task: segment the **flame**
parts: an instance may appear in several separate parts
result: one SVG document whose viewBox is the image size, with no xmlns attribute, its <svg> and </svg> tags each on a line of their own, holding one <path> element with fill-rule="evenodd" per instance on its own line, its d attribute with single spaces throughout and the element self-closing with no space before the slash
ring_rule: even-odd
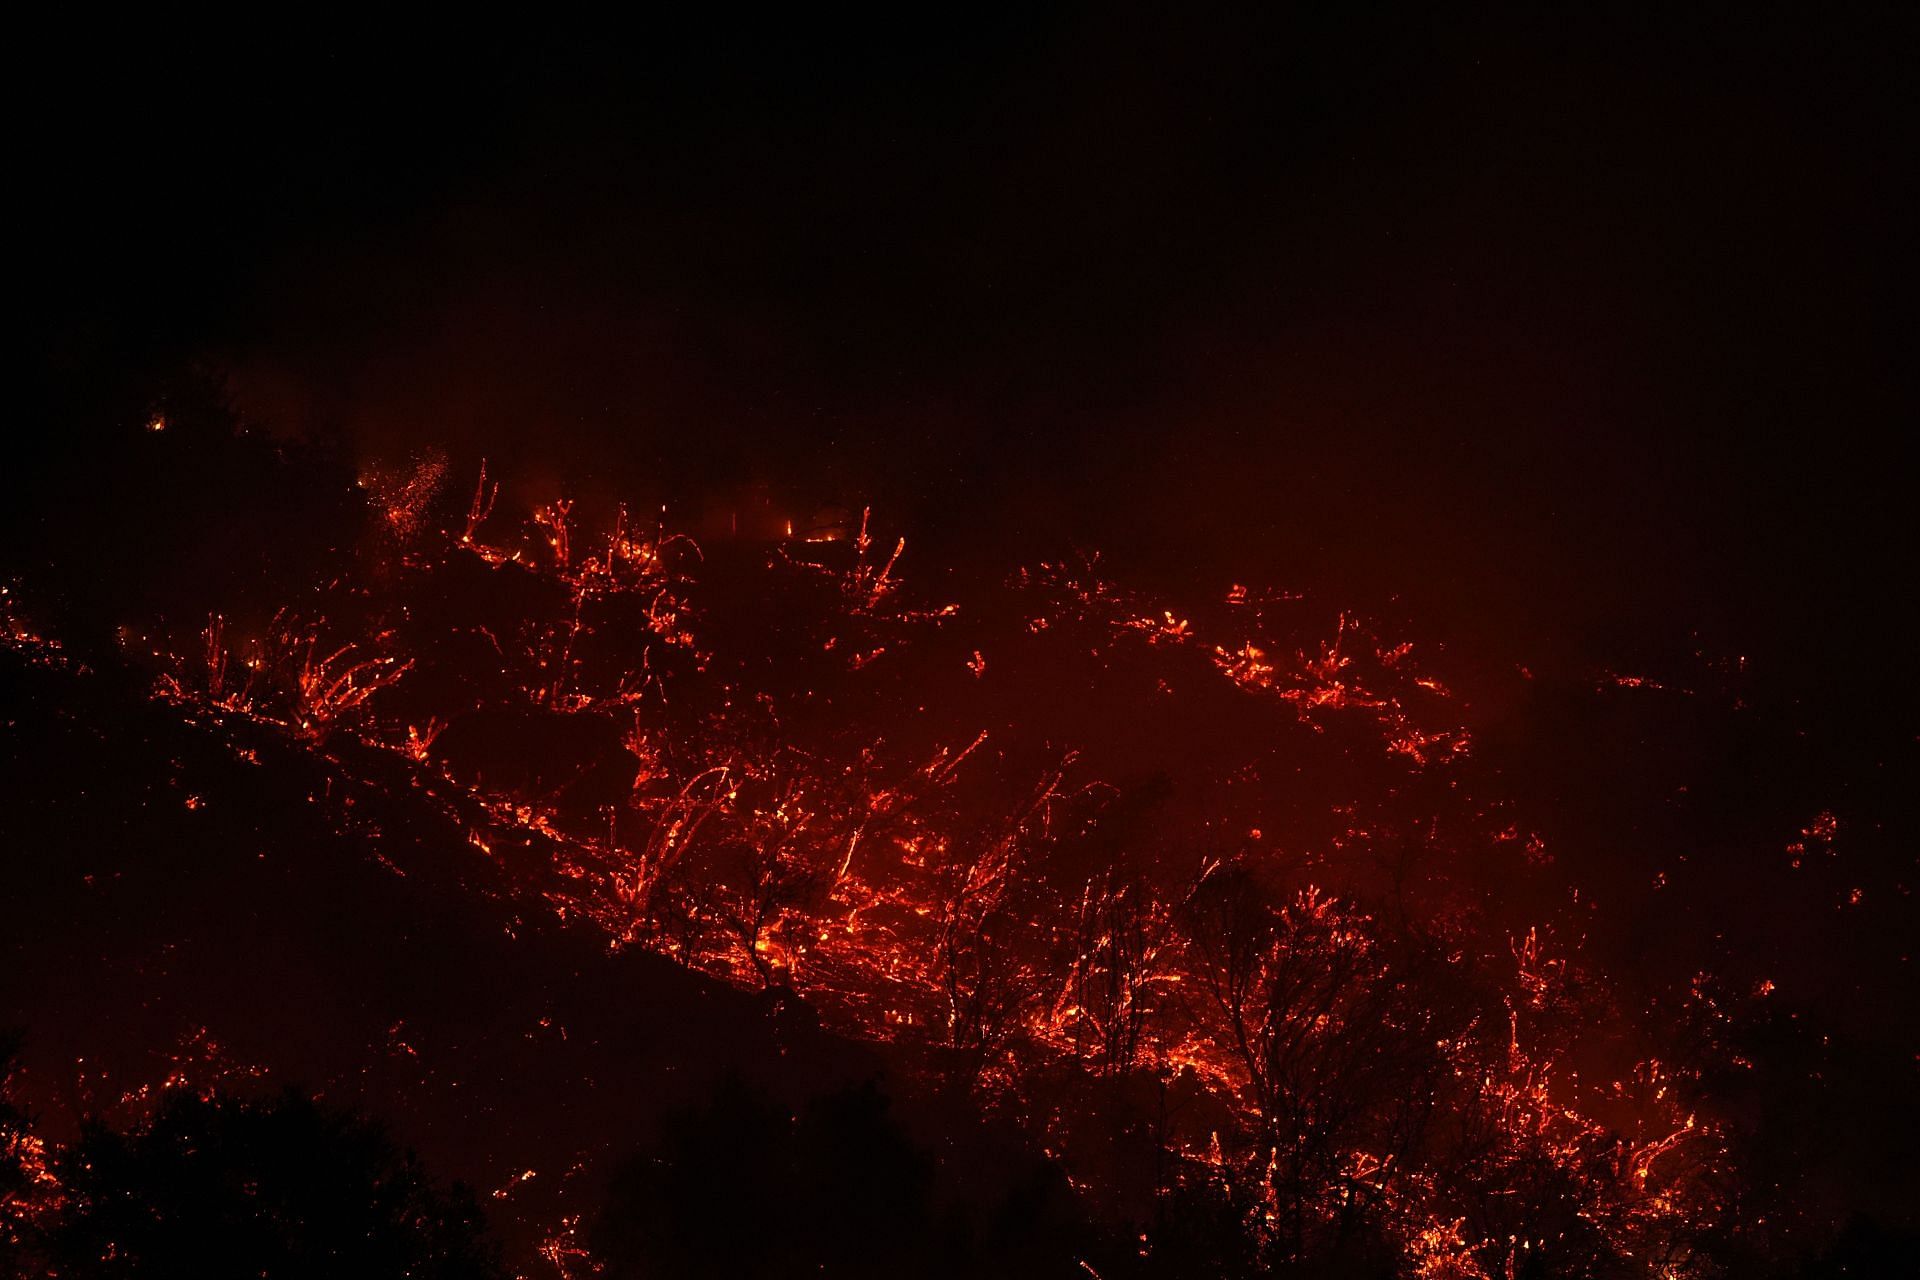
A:
<svg viewBox="0 0 1920 1280">
<path fill-rule="evenodd" d="M 1277 1256 L 1303 1256 L 1362 1211 L 1398 1242 L 1411 1273 L 1434 1280 L 1513 1274 L 1523 1254 L 1571 1248 L 1578 1232 L 1627 1257 L 1721 1212 L 1718 1138 L 1687 1102 L 1688 1084 L 1653 1062 L 1603 1098 L 1563 1067 L 1578 964 L 1543 926 L 1489 944 L 1446 910 L 1415 926 L 1387 919 L 1299 870 L 1344 875 L 1396 840 L 1435 840 L 1442 816 L 1400 823 L 1385 809 L 1330 803 L 1336 826 L 1310 854 L 1283 853 L 1286 811 L 1235 797 L 1263 794 L 1265 757 L 1241 766 L 1207 798 L 1223 808 L 1181 832 L 1182 850 L 1106 848 L 1123 796 L 1074 745 L 1024 746 L 974 709 L 1035 645 L 1087 655 L 1094 683 L 1141 665 L 1156 697 L 1189 698 L 1364 758 L 1390 789 L 1468 795 L 1472 740 L 1459 700 L 1407 642 L 1391 642 L 1347 612 L 1317 638 L 1279 624 L 1300 597 L 1235 585 L 1198 611 L 1142 599 L 1100 578 L 1097 564 L 1044 563 L 1016 574 L 987 605 L 1010 622 L 977 621 L 957 604 L 911 603 L 899 574 L 906 538 L 879 559 L 868 508 L 852 541 L 779 545 L 755 583 L 811 608 L 750 624 L 798 635 L 785 687 L 759 685 L 771 663 L 757 634 L 706 628 L 697 544 L 664 528 L 635 531 L 624 507 L 601 535 L 579 527 L 571 501 L 550 501 L 508 534 L 484 465 L 457 531 L 431 532 L 420 516 L 443 476 L 432 466 L 364 486 L 388 528 L 409 541 L 394 598 L 366 605 L 372 589 L 342 588 L 334 619 L 281 613 L 254 634 L 213 614 L 188 653 L 163 658 L 155 696 L 216 731 L 275 731 L 333 776 L 390 786 L 343 743 L 391 763 L 482 860 L 513 860 L 548 909 L 599 928 L 613 947 L 643 947 L 739 985 L 791 989 L 842 1033 L 934 1047 L 989 1105 L 1014 1105 L 1040 1078 L 1065 1073 L 1187 1082 L 1209 1101 L 1205 1126 L 1165 1137 L 1182 1179 L 1218 1178 L 1256 1192 L 1250 1227 Z M 556 786 L 496 784 L 446 750 L 453 728 L 500 704 L 613 741 L 623 793 L 584 809 Z M 1520 874 L 1549 860 L 1539 837 L 1472 803 L 1443 820 Z M 547 1234 L 539 1252 L 561 1277 L 590 1273 L 575 1214 Z M 933 737 L 912 727 L 927 706 L 920 658 L 960 680 Z M 471 613 L 425 624 L 446 580 L 468 570 L 483 576 Z M 1552 1239 L 1512 1216 L 1529 1196 L 1575 1208 Z M 918 709 L 860 737 L 860 720 L 817 726 L 838 705 Z M 7 603 L 6 643 L 24 651 L 39 642 Z M 1840 823 L 1824 812 L 1801 835 L 1830 845 Z M 494 594 L 537 602 L 518 616 L 495 616 Z M 502 1201 L 536 1173 L 526 1168 L 492 1195 Z M 455 645 L 474 669 L 448 675 Z M 1071 1125 L 1058 1144 L 1075 1169 Z"/>
</svg>

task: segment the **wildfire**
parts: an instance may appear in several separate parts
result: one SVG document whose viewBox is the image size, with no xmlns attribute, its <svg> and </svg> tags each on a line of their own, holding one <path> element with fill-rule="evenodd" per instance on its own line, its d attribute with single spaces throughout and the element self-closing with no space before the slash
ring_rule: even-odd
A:
<svg viewBox="0 0 1920 1280">
<path fill-rule="evenodd" d="M 1157 1080 L 1193 1095 L 1195 1122 L 1161 1136 L 1175 1163 L 1161 1181 L 1249 1190 L 1251 1228 L 1279 1257 L 1309 1256 L 1364 1219 L 1396 1240 L 1412 1273 L 1428 1278 L 1512 1275 L 1522 1254 L 1675 1257 L 1684 1233 L 1719 1212 L 1714 1136 L 1657 1063 L 1603 1100 L 1561 1066 L 1587 989 L 1544 928 L 1489 945 L 1470 926 L 1442 852 L 1413 867 L 1404 849 L 1470 846 L 1514 876 L 1547 862 L 1540 841 L 1471 796 L 1471 739 L 1458 698 L 1414 654 L 1344 612 L 1317 638 L 1291 620 L 1300 598 L 1234 585 L 1202 612 L 1137 598 L 1084 565 L 1038 564 L 970 603 L 913 604 L 899 574 L 905 538 L 878 556 L 868 511 L 852 541 L 779 544 L 758 564 L 712 566 L 689 538 L 634 528 L 624 507 L 600 536 L 580 529 L 572 503 L 551 501 L 506 533 L 484 467 L 458 529 L 439 535 L 424 520 L 444 463 L 364 486 L 405 553 L 381 580 L 335 588 L 325 618 L 284 611 L 251 633 L 219 614 L 156 674 L 156 695 L 206 724 L 277 731 L 333 777 L 385 788 L 399 775 L 479 858 L 513 867 L 545 907 L 735 984 L 791 990 L 843 1033 L 921 1046 L 997 1106 L 1060 1074 Z M 1171 696 L 1235 719 L 1240 737 L 1182 739 L 1222 753 L 1154 824 L 1132 815 L 1129 790 L 1103 775 L 1145 731 L 1083 712 L 1104 699 L 1144 708 Z M 1001 683 L 1042 662 L 1084 681 L 1053 714 L 1079 741 L 1020 725 L 1009 710 L 1058 693 Z M 1362 905 L 1391 854 L 1433 888 L 1429 917 L 1390 919 Z M 575 1215 L 549 1236 L 541 1252 L 560 1276 L 589 1274 Z M 1312 792 L 1289 784 L 1278 743 L 1319 765 Z M 1369 792 L 1436 797 L 1412 817 L 1358 798 Z M 1839 823 L 1823 813 L 1794 848 L 1831 842 Z M 488 719 L 510 727 L 505 754 L 484 741 Z M 1291 855 L 1261 832 L 1300 831 Z M 1076 1136 L 1067 1125 L 1058 1146 L 1073 1168 Z M 30 639 L 9 611 L 10 643 Z M 532 1170 L 492 1193 L 504 1201 Z"/>
</svg>

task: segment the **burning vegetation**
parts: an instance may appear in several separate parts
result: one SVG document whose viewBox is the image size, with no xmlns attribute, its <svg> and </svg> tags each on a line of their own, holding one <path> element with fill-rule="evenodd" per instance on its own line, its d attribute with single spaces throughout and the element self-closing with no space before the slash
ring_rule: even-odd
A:
<svg viewBox="0 0 1920 1280">
<path fill-rule="evenodd" d="M 511 514 L 483 467 L 470 497 L 454 497 L 438 460 L 362 479 L 367 535 L 268 611 L 253 597 L 188 623 L 139 618 L 118 632 L 118 660 L 139 673 L 154 708 L 253 767 L 297 760 L 313 805 L 399 877 L 425 842 L 460 848 L 510 934 L 540 916 L 589 932 L 602 953 L 644 952 L 814 1016 L 835 1034 L 885 1047 L 910 1078 L 1012 1124 L 1062 1172 L 1096 1231 L 1073 1261 L 1101 1278 L 1314 1265 L 1442 1280 L 1531 1276 L 1713 1276 L 1766 1253 L 1786 1222 L 1748 1183 L 1714 1082 L 1749 1068 L 1733 1033 L 1774 988 L 1733 991 L 1703 973 L 1679 992 L 1624 991 L 1584 952 L 1591 907 L 1477 746 L 1470 710 L 1418 645 L 1296 595 L 1225 583 L 1177 604 L 1126 590 L 1090 556 L 920 586 L 906 543 L 866 513 L 835 538 L 696 539 L 619 507 L 597 522 L 563 499 Z M 91 1156 L 56 1157 L 22 1113 L 0 1113 L 7 1246 L 26 1254 L 37 1232 L 105 1193 Z M 228 1126 L 269 1121 L 223 1098 L 248 1072 L 202 1053 L 147 1094 L 120 1098 L 149 1147 L 192 1117 Z M 569 1278 L 624 1265 L 619 1224 L 591 1233 L 580 1194 L 541 1209 L 526 1267 Z M 78 681 L 86 674 L 9 588 L 0 635 L 15 662 Z M 1821 811 L 1788 846 L 1796 867 L 1842 839 L 1840 819 Z M 519 1186 L 562 1171 L 523 1169 L 488 1206 L 514 1217 Z M 398 1023 L 382 1052 L 412 1052 Z"/>
</svg>

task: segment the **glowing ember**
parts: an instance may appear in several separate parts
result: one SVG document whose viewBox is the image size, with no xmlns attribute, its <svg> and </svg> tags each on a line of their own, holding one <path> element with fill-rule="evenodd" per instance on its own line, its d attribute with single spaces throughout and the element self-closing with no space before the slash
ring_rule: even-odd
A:
<svg viewBox="0 0 1920 1280">
<path fill-rule="evenodd" d="M 485 469 L 456 534 L 423 533 L 421 505 L 441 484 L 433 467 L 364 487 L 403 551 L 375 583 L 334 586 L 324 622 L 281 613 L 253 636 L 214 615 L 190 657 L 163 659 L 156 694 L 220 732 L 280 732 L 342 783 L 386 788 L 399 775 L 482 857 L 505 862 L 549 910 L 596 925 L 614 947 L 645 947 L 733 983 L 796 992 L 842 1032 L 934 1051 L 991 1106 L 1015 1113 L 1058 1071 L 1162 1081 L 1206 1099 L 1207 1124 L 1166 1130 L 1163 1189 L 1187 1183 L 1247 1197 L 1248 1228 L 1275 1257 L 1316 1257 L 1363 1220 L 1390 1235 L 1417 1276 L 1507 1276 L 1537 1253 L 1568 1265 L 1654 1255 L 1684 1275 L 1688 1239 L 1725 1212 L 1721 1149 L 1689 1100 L 1689 1081 L 1654 1062 L 1631 1064 L 1611 1090 L 1591 1091 L 1562 1065 L 1605 987 L 1536 925 L 1486 945 L 1464 879 L 1473 864 L 1520 876 L 1546 863 L 1539 839 L 1473 796 L 1469 733 L 1443 681 L 1346 613 L 1317 641 L 1282 623 L 1299 598 L 1232 587 L 1217 617 L 1183 613 L 1134 597 L 1083 567 L 1041 564 L 967 605 L 910 606 L 898 575 L 905 539 L 877 558 L 867 512 L 853 540 L 704 571 L 699 547 L 665 531 L 637 536 L 623 508 L 606 534 L 584 533 L 564 499 L 534 512 L 529 536 L 501 538 Z M 1272 750 L 1205 759 L 1180 806 L 1142 822 L 1105 771 L 1131 769 L 1132 727 L 1102 717 L 1188 698 L 1254 727 L 1238 737 L 1323 763 L 1321 841 Z M 569 765 L 513 781 L 475 726 L 509 713 Z M 1032 667 L 1083 670 L 1100 700 L 1051 707 L 1017 682 Z M 560 1275 L 585 1274 L 576 1214 L 550 1233 L 541 1253 Z M 717 633 L 704 620 L 731 615 L 792 638 L 773 669 L 768 632 Z M 1059 1118 L 1041 1126 L 1072 1172 L 1077 1168 L 1075 1126 Z M 1820 814 L 1793 849 L 1831 843 L 1839 822 Z M 1389 895 L 1411 875 L 1424 882 L 1420 915 Z M 1283 853 L 1261 833 L 1292 823 L 1300 853 Z M 536 1173 L 525 1169 L 491 1195 L 504 1202 Z M 1430 795 L 1427 809 L 1369 796 Z M 11 644 L 35 643 L 11 620 Z"/>
</svg>

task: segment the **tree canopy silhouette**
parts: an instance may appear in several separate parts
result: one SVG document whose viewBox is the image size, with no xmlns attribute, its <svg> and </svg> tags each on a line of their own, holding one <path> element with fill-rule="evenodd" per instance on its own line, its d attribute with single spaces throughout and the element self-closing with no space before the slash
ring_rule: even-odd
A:
<svg viewBox="0 0 1920 1280">
<path fill-rule="evenodd" d="M 841 1277 L 1069 1275 L 1075 1271 L 1092 1234 L 1080 1219 L 1064 1178 L 1050 1165 L 1031 1161 L 998 1170 L 993 1186 L 961 1178 L 913 1140 L 892 1116 L 888 1099 L 872 1082 L 812 1100 L 795 1111 L 736 1082 L 726 1082 L 706 1106 L 679 1114 L 669 1122 L 659 1142 L 618 1170 L 591 1238 L 608 1277 L 782 1277 L 811 1274 Z"/>
<path fill-rule="evenodd" d="M 52 1275 L 121 1280 L 195 1275 L 210 1280 L 315 1280 L 346 1276 L 410 1277 L 414 1280 L 483 1280 L 500 1274 L 475 1205 L 464 1189 L 438 1190 L 411 1154 L 398 1150 L 378 1127 L 290 1091 L 266 1102 L 179 1092 L 167 1095 L 148 1122 L 123 1132 L 95 1123 L 56 1162 L 68 1203 L 47 1235 L 46 1258 Z"/>
</svg>

